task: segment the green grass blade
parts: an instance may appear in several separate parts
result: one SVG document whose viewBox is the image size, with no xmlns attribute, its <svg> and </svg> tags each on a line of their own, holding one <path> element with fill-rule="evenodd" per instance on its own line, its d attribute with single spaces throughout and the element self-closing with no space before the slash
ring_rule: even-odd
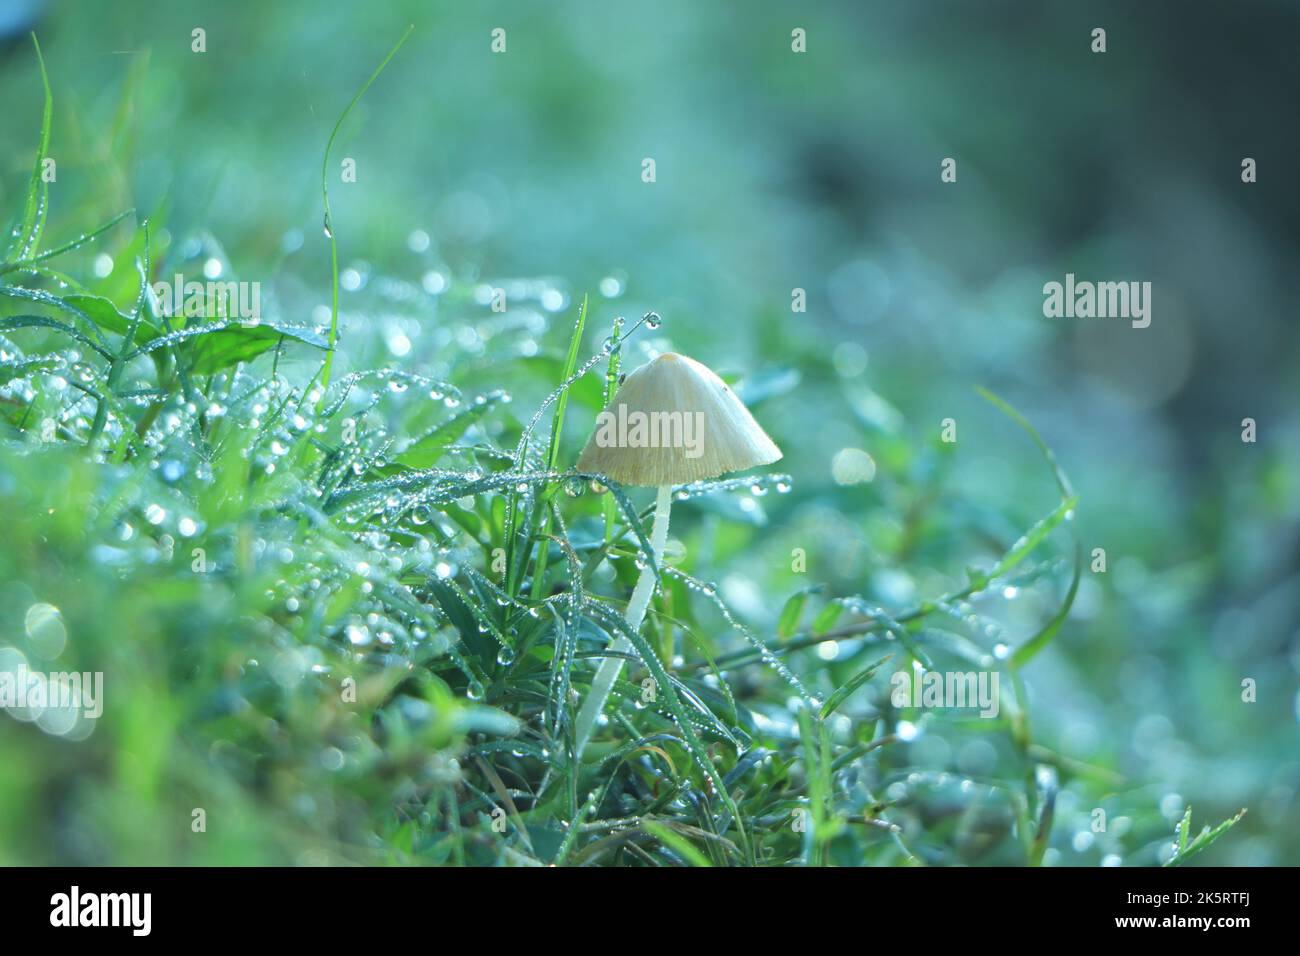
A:
<svg viewBox="0 0 1300 956">
<path fill-rule="evenodd" d="M 819 585 L 801 589 L 789 598 L 783 607 L 777 621 L 777 635 L 780 640 L 784 641 L 793 636 L 796 632 L 809 596 L 822 590 L 824 586 Z"/>
<path fill-rule="evenodd" d="M 331 216 L 328 192 L 328 164 L 333 145 L 341 127 L 354 107 L 410 36 L 415 27 L 412 23 L 387 55 L 357 92 L 339 117 L 331 132 L 322 161 L 321 183 L 324 208 L 324 230 L 330 243 L 332 280 L 331 321 L 328 340 L 329 346 L 321 380 L 323 401 L 324 391 L 329 386 L 332 363 L 337 338 L 339 287 L 338 252 Z"/>
<path fill-rule="evenodd" d="M 673 683 L 650 644 L 640 633 L 629 628 L 625 620 L 614 611 L 602 615 L 604 625 L 616 631 L 630 643 L 650 673 L 682 735 L 686 750 L 701 772 L 711 781 L 715 792 L 746 844 L 748 841 L 740 812 L 726 786 L 725 782 L 711 760 L 674 688 Z"/>
<path fill-rule="evenodd" d="M 1012 653 L 1009 663 L 1013 669 L 1019 669 L 1031 660 L 1052 641 L 1067 619 L 1079 589 L 1084 561 L 1082 543 L 1076 540 L 1075 545 L 1075 560 L 1071 583 L 1063 600 L 1056 613 L 1034 636 L 1020 646 Z"/>
<path fill-rule="evenodd" d="M 127 217 L 135 213 L 135 208 L 129 208 L 95 229 L 80 235 L 64 244 L 24 260 L 0 264 L 0 275 L 47 261 L 74 250 L 96 239 L 111 229 Z"/>
<path fill-rule="evenodd" d="M 666 847 L 685 859 L 692 867 L 712 867 L 711 863 L 703 853 L 684 837 L 667 826 L 655 821 L 643 820 L 640 827 L 654 837 Z"/>
<path fill-rule="evenodd" d="M 532 594 L 535 599 L 543 598 L 546 594 L 549 546 L 553 523 L 551 510 L 547 507 L 538 539 L 538 548 L 534 568 Z M 558 469 L 561 438 L 569 394 L 567 388 L 558 397 L 552 418 L 551 432 L 546 461 L 547 471 L 554 471 Z M 580 349 L 588 313 L 588 296 L 584 295 L 571 337 L 560 381 L 567 382 L 576 371 Z M 535 508 L 534 523 L 536 519 L 536 509 L 545 507 L 545 495 L 539 495 Z"/>
<path fill-rule="evenodd" d="M 588 314 L 588 296 L 584 294 L 569 344 L 561 381 L 567 381 L 575 373 Z M 550 440 L 546 462 L 548 470 L 555 470 L 558 466 L 560 445 L 568 399 L 568 392 L 566 389 L 557 399 L 552 421 Z"/>
<path fill-rule="evenodd" d="M 1024 430 L 1038 448 L 1052 470 L 1062 498 L 1062 507 L 1057 510 L 1070 528 L 1075 550 L 1074 568 L 1071 584 L 1063 601 L 1055 615 L 1030 639 L 1016 649 L 1009 661 L 1012 670 L 1021 668 L 1052 642 L 1070 613 L 1080 585 L 1083 563 L 1083 546 L 1072 513 L 1078 502 L 1070 482 L 1051 449 L 1030 422 L 1018 411 L 1007 402 L 986 389 L 977 386 L 976 391 Z"/>
<path fill-rule="evenodd" d="M 1077 505 L 1079 497 L 1075 496 L 1062 501 L 1058 507 L 1028 530 L 1008 551 L 989 574 L 989 580 L 995 580 L 1005 575 L 1015 567 L 1040 545 L 1046 538 L 1067 516 Z"/>
<path fill-rule="evenodd" d="M 1238 813 L 1212 828 L 1207 827 L 1194 839 L 1187 843 L 1187 834 L 1190 827 L 1191 808 L 1189 807 L 1178 828 L 1179 851 L 1163 865 L 1169 867 L 1179 866 L 1214 843 L 1221 836 L 1238 823 L 1248 813 L 1244 807 Z"/>
<path fill-rule="evenodd" d="M 1057 461 L 1054 453 L 1031 423 L 1017 410 L 1004 400 L 985 388 L 977 386 L 975 391 L 1000 410 L 1024 430 L 1039 449 L 1052 469 L 1063 499 L 1072 497 L 1074 493 L 1070 481 Z"/>
<path fill-rule="evenodd" d="M 887 655 L 856 674 L 848 681 L 831 694 L 821 709 L 819 716 L 823 721 L 834 713 L 852 694 L 856 690 L 872 678 L 886 662 L 892 659 L 893 655 Z"/>
<path fill-rule="evenodd" d="M 43 86 L 44 100 L 40 140 L 24 205 L 22 219 L 14 231 L 9 251 L 6 258 L 9 263 L 30 259 L 38 246 L 45 220 L 48 203 L 48 185 L 43 176 L 43 166 L 49 147 L 53 104 L 52 93 L 39 42 L 34 31 L 31 35 L 35 49 Z"/>
</svg>

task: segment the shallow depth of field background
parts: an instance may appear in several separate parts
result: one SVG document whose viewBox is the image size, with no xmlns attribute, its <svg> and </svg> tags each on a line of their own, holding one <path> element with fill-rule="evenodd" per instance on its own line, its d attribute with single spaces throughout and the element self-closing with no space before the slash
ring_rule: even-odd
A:
<svg viewBox="0 0 1300 956">
<path fill-rule="evenodd" d="M 48 3 L 36 22 L 55 95 L 51 237 L 69 237 L 132 205 L 145 212 L 165 204 L 172 243 L 209 233 L 242 279 L 261 281 L 277 312 L 307 323 L 328 300 L 329 262 L 319 197 L 320 155 L 337 114 L 410 21 L 417 31 L 344 126 L 331 165 L 331 196 L 344 276 L 344 332 L 335 372 L 382 363 L 513 391 L 516 414 L 527 415 L 555 379 L 485 341 L 495 330 L 524 358 L 563 349 L 576 301 L 592 294 L 592 348 L 617 316 L 659 311 L 665 324 L 626 348 L 628 367 L 667 347 L 777 389 L 756 414 L 783 449 L 795 489 L 759 509 L 682 507 L 673 528 L 734 607 L 767 635 L 786 595 L 814 581 L 898 608 L 957 579 L 985 536 L 1006 541 L 1056 504 L 1051 476 L 1023 435 L 974 394 L 980 384 L 1006 397 L 1037 425 L 1076 485 L 1084 548 L 1106 548 L 1108 572 L 1086 575 L 1074 613 L 1054 644 L 1026 669 L 1037 737 L 1057 751 L 1123 774 L 1127 804 L 1172 825 L 1190 801 L 1198 828 L 1248 806 L 1250 815 L 1203 859 L 1228 864 L 1300 863 L 1300 362 L 1295 100 L 1300 11 L 1288 3 L 1091 5 L 784 3 L 618 3 L 472 4 Z M 58 824 L 67 807 L 95 799 L 93 775 L 72 744 L 0 717 L 0 837 Z M 22 32 L 0 46 L 0 210 L 17 208 L 39 129 L 39 75 Z M 0 583 L 0 645 L 23 643 L 23 613 L 34 600 L 60 604 L 70 640 L 131 641 L 109 587 L 80 589 L 21 577 Z M 1041 285 L 1070 272 L 1089 280 L 1150 280 L 1153 324 L 1043 318 Z M 511 328 L 444 322 L 436 289 L 446 276 L 521 289 Z M 1020 640 L 1053 608 L 1054 591 L 1009 602 L 1004 624 Z M 917 767 L 980 763 L 937 733 L 911 747 Z M 845 448 L 873 456 L 873 479 L 849 484 L 831 465 Z M 74 859 L 100 861 L 100 838 L 88 824 L 63 849 Z M 0 862 L 49 859 L 47 847 L 0 842 Z M 590 411 L 570 420 L 565 463 L 577 456 Z M 1109 53 L 1089 52 L 1092 27 L 1108 27 Z M 939 446 L 940 420 L 958 421 L 958 444 Z M 1259 184 L 1239 182 L 1243 156 L 1259 161 Z M 356 159 L 358 183 L 338 183 L 340 158 Z M 789 52 L 793 26 L 808 30 L 808 54 Z M 958 159 L 958 183 L 939 183 L 942 158 Z M 149 700 L 132 700 L 130 721 L 153 722 Z M 490 54 L 489 31 L 506 28 L 508 53 Z M 809 574 L 791 574 L 789 554 L 806 548 Z M 189 52 L 193 27 L 207 29 L 207 54 Z M 1258 421 L 1259 443 L 1240 442 L 1242 418 Z M 807 289 L 807 313 L 791 314 L 792 288 Z M 1242 678 L 1258 682 L 1258 702 L 1241 702 Z M 657 161 L 657 183 L 641 182 L 642 158 Z M 131 83 L 133 108 L 119 127 L 115 115 Z M 1096 865 L 1086 845 L 1066 862 Z"/>
</svg>

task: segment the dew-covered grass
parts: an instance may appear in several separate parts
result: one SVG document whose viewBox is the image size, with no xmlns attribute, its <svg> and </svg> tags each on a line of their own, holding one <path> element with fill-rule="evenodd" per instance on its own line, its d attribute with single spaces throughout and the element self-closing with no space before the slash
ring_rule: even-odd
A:
<svg viewBox="0 0 1300 956">
<path fill-rule="evenodd" d="M 885 566 L 859 588 L 818 560 L 798 568 L 802 535 L 825 515 L 827 489 L 801 489 L 792 464 L 674 489 L 674 537 L 664 554 L 650 553 L 648 493 L 571 467 L 588 428 L 630 359 L 673 341 L 673 321 L 549 279 L 491 279 L 437 266 L 420 275 L 338 268 L 348 225 L 325 218 L 332 283 L 313 292 L 325 311 L 284 307 L 268 294 L 260 322 L 167 314 L 146 284 L 179 272 L 242 279 L 214 236 L 170 233 L 166 210 L 126 210 L 101 225 L 50 207 L 41 164 L 49 149 L 51 97 L 47 91 L 34 168 L 0 271 L 0 501 L 6 524 L 1 552 L 4 670 L 104 672 L 104 716 L 94 720 L 57 707 L 12 708 L 0 727 L 0 862 L 606 865 L 904 865 L 1182 862 L 1218 837 L 1226 825 L 1192 838 L 1189 810 L 1167 804 L 1155 782 L 1120 773 L 1103 747 L 1083 759 L 1039 735 L 1033 664 L 1055 655 L 1088 565 L 1077 514 L 1088 505 L 1029 420 L 990 392 L 977 428 L 1039 455 L 1024 481 L 1047 506 L 1017 525 L 944 481 L 956 451 L 873 395 L 880 477 L 915 490 Z M 889 675 L 923 670 L 997 673 L 1002 696 L 996 717 L 894 703 Z M 619 637 L 632 647 L 593 740 L 575 760 L 574 720 L 598 664 Z M 799 388 L 799 377 L 725 369 L 760 420 Z M 643 627 L 629 630 L 622 615 L 637 576 L 649 566 L 660 583 Z M 492 310 L 494 288 L 505 289 L 509 309 Z M 274 263 L 255 263 L 248 274 L 270 278 Z"/>
</svg>

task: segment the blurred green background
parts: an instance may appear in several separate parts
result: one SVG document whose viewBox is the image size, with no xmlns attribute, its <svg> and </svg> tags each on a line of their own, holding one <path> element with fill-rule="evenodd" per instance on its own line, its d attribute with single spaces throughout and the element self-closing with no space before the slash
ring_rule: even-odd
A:
<svg viewBox="0 0 1300 956">
<path fill-rule="evenodd" d="M 220 248 L 236 275 L 261 282 L 275 314 L 320 325 L 330 283 L 319 190 L 321 152 L 338 113 L 410 22 L 416 32 L 344 125 L 328 170 L 343 277 L 344 334 L 335 374 L 387 362 L 470 387 L 509 387 L 524 417 L 555 381 L 518 360 L 561 350 L 575 304 L 590 293 L 594 346 L 617 316 L 658 310 L 665 324 L 625 349 L 627 367 L 671 346 L 752 387 L 758 417 L 782 447 L 795 490 L 757 509 L 684 507 L 675 530 L 738 612 L 769 627 L 789 592 L 816 581 L 896 607 L 939 592 L 1057 503 L 1052 479 L 1030 444 L 972 391 L 981 384 L 1004 396 L 1037 425 L 1082 497 L 1077 517 L 1085 549 L 1105 548 L 1107 572 L 1085 574 L 1076 608 L 1054 645 L 1026 670 L 1036 737 L 1057 751 L 1120 773 L 1155 842 L 1191 802 L 1198 824 L 1252 811 L 1204 860 L 1240 865 L 1300 863 L 1300 339 L 1295 332 L 1300 211 L 1293 176 L 1300 9 L 1293 3 L 906 4 L 478 3 L 435 9 L 429 4 L 10 2 L 0 20 L 9 36 L 0 52 L 0 209 L 18 208 L 39 127 L 39 78 L 25 30 L 38 30 L 55 94 L 51 238 L 68 238 L 128 207 L 166 214 L 168 254 L 180 260 Z M 110 790 L 76 745 L 7 719 L 0 726 L 0 835 L 16 838 L 40 815 L 29 843 L 0 841 L 0 861 L 145 861 L 169 856 L 130 815 L 162 754 L 134 753 Z M 23 616 L 36 600 L 61 608 L 73 648 L 85 631 L 165 641 L 165 609 L 188 619 L 195 597 L 143 588 L 147 617 L 102 618 L 126 599 L 34 563 L 13 547 L 0 591 L 0 644 L 23 645 Z M 1041 286 L 1070 272 L 1082 279 L 1151 281 L 1153 324 L 1043 318 Z M 508 288 L 509 320 L 462 321 L 443 289 Z M 1020 640 L 1054 607 L 1055 591 L 1030 589 L 1000 612 Z M 938 732 L 912 745 L 911 766 L 943 768 L 981 762 Z M 12 466 L 4 491 L 11 507 L 37 500 L 49 465 Z M 133 700 L 123 722 L 166 727 L 177 711 L 168 697 Z M 1103 851 L 1066 831 L 1056 862 L 1097 864 Z M 220 861 L 256 861 L 259 823 L 215 855 Z M 847 448 L 872 456 L 872 477 L 832 469 Z M 571 415 L 565 464 L 575 456 L 595 409 Z M 806 580 L 788 569 L 794 547 L 810 556 Z M 1090 30 L 1107 28 L 1109 52 L 1090 53 Z M 341 158 L 356 159 L 357 183 L 338 182 Z M 40 835 L 72 820 L 54 854 Z M 956 445 L 938 443 L 943 418 L 958 422 Z M 807 29 L 807 54 L 790 52 L 791 28 Z M 942 158 L 957 159 L 957 183 L 940 183 Z M 1259 182 L 1240 182 L 1245 156 L 1258 160 Z M 1258 421 L 1258 443 L 1240 441 L 1244 417 Z M 193 28 L 206 29 L 207 53 L 190 52 Z M 1241 701 L 1242 679 L 1258 681 L 1258 701 Z M 807 312 L 791 312 L 792 289 L 806 289 Z M 495 27 L 506 29 L 506 53 L 490 52 Z M 641 181 L 644 158 L 656 160 L 656 182 Z"/>
</svg>

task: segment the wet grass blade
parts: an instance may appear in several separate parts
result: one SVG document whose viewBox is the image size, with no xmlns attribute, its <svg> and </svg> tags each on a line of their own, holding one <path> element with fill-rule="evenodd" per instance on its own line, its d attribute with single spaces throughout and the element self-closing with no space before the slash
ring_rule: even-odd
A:
<svg viewBox="0 0 1300 956">
<path fill-rule="evenodd" d="M 584 295 L 570 340 L 562 375 L 561 381 L 567 381 L 575 373 L 588 314 L 588 297 Z M 553 415 L 550 439 L 546 462 L 547 470 L 555 470 L 558 466 L 560 446 L 568 400 L 567 390 L 558 397 Z"/>
<path fill-rule="evenodd" d="M 39 42 L 34 32 L 30 35 L 35 48 L 43 87 L 44 100 L 40 139 L 24 204 L 21 220 L 15 228 L 6 263 L 12 263 L 30 259 L 37 249 L 44 225 L 48 203 L 48 184 L 44 178 L 44 163 L 49 149 L 53 102 L 51 89 Z"/>
<path fill-rule="evenodd" d="M 818 585 L 801 589 L 789 598 L 783 608 L 778 618 L 777 625 L 777 637 L 783 641 L 793 636 L 796 632 L 809 596 L 822 590 L 822 586 Z"/>
<path fill-rule="evenodd" d="M 1007 402 L 986 389 L 977 386 L 977 392 L 1025 431 L 1043 455 L 1052 471 L 1062 498 L 1062 507 L 1057 510 L 1070 528 L 1074 546 L 1074 566 L 1071 584 L 1061 605 L 1051 619 L 1030 639 L 1016 649 L 1008 662 L 1013 669 L 1020 669 L 1051 643 L 1067 619 L 1079 589 L 1083 564 L 1083 546 L 1072 513 L 1078 502 L 1070 482 L 1051 449 L 1030 422 L 1018 411 Z"/>
<path fill-rule="evenodd" d="M 822 707 L 819 715 L 820 719 L 825 720 L 849 698 L 852 693 L 868 681 L 878 672 L 881 667 L 891 659 L 893 655 L 887 655 L 856 674 L 847 682 L 835 691 L 831 695 Z"/>
<path fill-rule="evenodd" d="M 1008 551 L 988 575 L 990 580 L 995 580 L 1006 575 L 1038 547 L 1055 528 L 1071 513 L 1078 503 L 1078 497 L 1074 496 L 1062 501 L 1060 505 L 1026 532 Z"/>
<path fill-rule="evenodd" d="M 136 211 L 132 208 L 119 214 L 97 228 L 81 235 L 60 246 L 27 259 L 0 264 L 0 275 L 20 269 L 29 268 L 79 248 L 91 242 L 107 232 L 124 219 Z"/>
<path fill-rule="evenodd" d="M 339 117 L 330 134 L 322 161 L 321 183 L 324 208 L 324 230 L 330 244 L 332 285 L 331 320 L 328 341 L 329 349 L 321 378 L 322 398 L 329 385 L 332 362 L 337 340 L 339 285 L 338 254 L 337 243 L 331 217 L 328 192 L 328 164 L 333 145 L 341 127 L 353 108 L 382 72 L 394 56 L 409 38 L 415 27 L 412 23 L 387 55 L 357 92 Z"/>
<path fill-rule="evenodd" d="M 664 824 L 648 820 L 642 820 L 641 827 L 667 848 L 679 855 L 690 865 L 696 867 L 712 867 L 711 863 L 698 848 L 683 836 Z"/>
<path fill-rule="evenodd" d="M 1247 811 L 1244 807 L 1238 813 L 1222 822 L 1213 828 L 1206 826 L 1195 839 L 1188 841 L 1191 819 L 1191 808 L 1189 807 L 1178 828 L 1178 851 L 1163 865 L 1169 867 L 1180 866 L 1188 860 L 1209 847 L 1244 817 Z"/>
<path fill-rule="evenodd" d="M 544 508 L 543 524 L 538 537 L 538 548 L 534 566 L 532 594 L 536 600 L 546 596 L 549 544 L 553 527 L 552 512 L 545 506 L 544 495 L 540 495 L 535 508 Z M 566 389 L 558 397 L 552 418 L 551 432 L 546 461 L 546 470 L 554 472 L 558 467 L 561 441 L 569 394 Z M 571 336 L 560 381 L 568 381 L 575 373 L 588 312 L 588 297 L 584 295 Z"/>
<path fill-rule="evenodd" d="M 615 630 L 631 644 L 649 671 L 670 711 L 674 722 L 682 733 L 687 752 L 699 769 L 712 784 L 715 792 L 740 834 L 744 845 L 748 847 L 748 839 L 740 812 L 720 775 L 696 733 L 693 724 L 681 702 L 665 669 L 647 640 L 629 627 L 622 617 L 612 611 L 602 614 L 604 626 Z"/>
<path fill-rule="evenodd" d="M 95 342 L 89 337 L 73 326 L 44 316 L 26 315 L 19 315 L 0 320 L 0 332 L 8 332 L 23 328 L 45 328 L 61 332 L 80 343 L 92 349 L 108 360 L 113 358 L 112 353 Z"/>
</svg>

